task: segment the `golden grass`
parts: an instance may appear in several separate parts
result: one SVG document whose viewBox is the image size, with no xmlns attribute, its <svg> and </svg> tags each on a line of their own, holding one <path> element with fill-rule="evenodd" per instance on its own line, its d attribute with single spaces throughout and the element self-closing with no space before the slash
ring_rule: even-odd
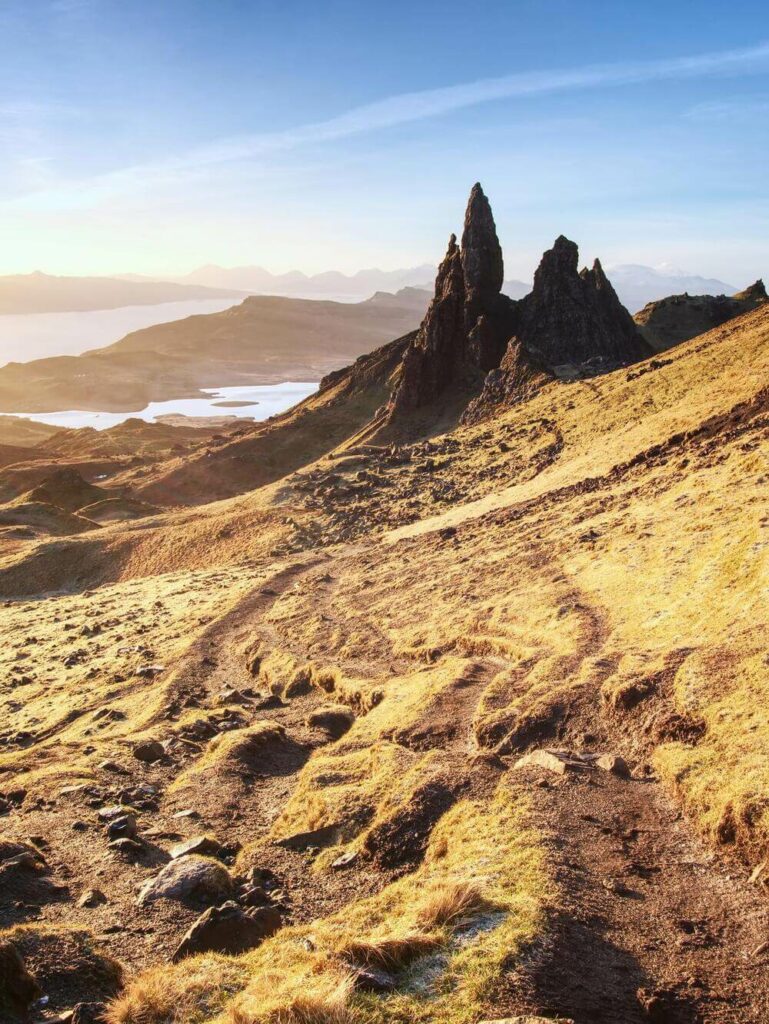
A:
<svg viewBox="0 0 769 1024">
<path fill-rule="evenodd" d="M 554 894 L 538 839 L 527 823 L 526 795 L 505 780 L 491 801 L 461 801 L 445 814 L 434 830 L 424 862 L 415 873 L 388 885 L 378 895 L 356 901 L 313 924 L 283 929 L 257 949 L 233 961 L 247 978 L 240 992 L 228 999 L 220 1019 L 228 1024 L 335 1024 L 438 1020 L 445 1024 L 462 1024 L 479 1015 L 502 969 L 542 928 L 546 901 Z M 401 993 L 383 999 L 356 994 L 350 986 L 350 967 L 365 958 L 402 974 Z M 189 965 L 201 965 L 199 957 L 165 970 L 170 988 L 183 987 Z M 219 1019 L 195 1006 L 170 1024 Z M 420 963 L 429 961 L 434 983 L 427 990 L 420 980 Z M 162 1024 L 158 1019 L 112 1018 L 108 1024 Z M 472 923 L 473 929 L 457 944 L 454 934 Z M 135 988 L 143 985 L 142 975 L 123 998 L 133 1001 Z M 419 920 L 435 923 L 430 933 Z M 203 973 L 217 965 L 196 968 Z M 436 916 L 439 892 L 441 910 Z"/>
<path fill-rule="evenodd" d="M 455 925 L 486 906 L 486 901 L 479 886 L 473 882 L 460 881 L 443 883 L 425 895 L 417 916 L 417 924 L 427 931 Z"/>
<path fill-rule="evenodd" d="M 438 937 L 417 933 L 397 938 L 386 938 L 371 942 L 351 941 L 338 952 L 342 959 L 358 966 L 375 967 L 391 971 L 398 971 L 409 965 L 415 960 L 435 951 L 440 945 Z"/>
<path fill-rule="evenodd" d="M 317 990 L 301 992 L 273 1011 L 269 1017 L 269 1024 L 351 1024 L 355 1018 L 349 1004 L 353 988 L 352 978 L 349 974 L 338 978 L 325 979 L 325 990 L 322 980 Z M 256 1024 L 265 1019 L 258 1007 L 248 1008 L 249 1004 L 247 1000 L 239 1006 L 228 1009 L 225 1019 L 229 1024 Z"/>
<path fill-rule="evenodd" d="M 106 1016 L 106 1024 L 196 1024 L 214 1016 L 231 995 L 245 983 L 245 968 L 234 959 L 212 954 L 205 955 L 185 960 L 183 970 L 171 970 L 163 965 L 143 972 L 128 985 L 124 992 L 109 1004 Z"/>
</svg>

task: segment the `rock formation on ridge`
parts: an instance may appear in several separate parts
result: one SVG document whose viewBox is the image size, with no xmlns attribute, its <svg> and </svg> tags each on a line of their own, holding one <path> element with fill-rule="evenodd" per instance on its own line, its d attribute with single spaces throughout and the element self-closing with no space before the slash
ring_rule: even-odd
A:
<svg viewBox="0 0 769 1024">
<path fill-rule="evenodd" d="M 536 356 L 547 366 L 553 368 L 567 364 L 580 365 L 595 360 L 598 368 L 608 369 L 649 356 L 652 352 L 640 335 L 630 315 L 621 304 L 597 259 L 591 269 L 578 270 L 578 246 L 561 234 L 550 250 L 546 251 L 535 274 L 533 290 L 519 305 L 518 336 L 527 352 Z"/>
<path fill-rule="evenodd" d="M 388 423 L 401 414 L 431 404 L 451 387 L 470 392 L 480 387 L 482 373 L 487 375 L 480 394 L 465 412 L 465 421 L 479 418 L 487 406 L 511 403 L 530 396 L 553 376 L 575 376 L 604 371 L 650 356 L 652 351 L 617 296 L 597 259 L 591 269 L 578 270 L 578 246 L 561 235 L 544 255 L 535 275 L 532 293 L 516 302 L 500 293 L 503 282 L 503 258 L 490 205 L 479 183 L 471 189 L 460 247 L 453 234 L 436 279 L 435 294 L 421 327 L 407 349 L 385 416 Z"/>
<path fill-rule="evenodd" d="M 723 295 L 673 295 L 648 304 L 635 315 L 634 319 L 645 339 L 657 351 L 662 351 L 714 328 L 769 301 L 763 281 L 759 278 L 753 285 L 731 296 Z"/>
</svg>

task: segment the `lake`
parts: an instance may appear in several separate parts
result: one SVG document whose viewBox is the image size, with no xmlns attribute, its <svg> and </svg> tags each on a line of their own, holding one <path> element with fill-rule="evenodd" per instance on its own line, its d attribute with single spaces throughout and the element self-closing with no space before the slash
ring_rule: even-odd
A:
<svg viewBox="0 0 769 1024">
<path fill-rule="evenodd" d="M 182 415 L 190 417 L 231 416 L 245 417 L 260 421 L 286 410 L 317 390 L 318 383 L 285 382 L 280 384 L 246 387 L 236 386 L 200 389 L 206 397 L 181 399 L 149 403 L 144 410 L 129 412 L 101 412 L 74 410 L 46 413 L 15 413 L 14 415 L 58 427 L 107 429 L 131 418 L 139 418 L 151 423 L 159 417 L 171 415 Z"/>
<path fill-rule="evenodd" d="M 112 344 L 134 330 L 195 315 L 218 312 L 239 303 L 239 298 L 226 298 L 175 302 L 80 312 L 61 312 L 38 314 L 14 314 L 0 315 L 0 366 L 10 361 L 24 362 L 59 355 L 78 355 L 87 350 Z"/>
</svg>

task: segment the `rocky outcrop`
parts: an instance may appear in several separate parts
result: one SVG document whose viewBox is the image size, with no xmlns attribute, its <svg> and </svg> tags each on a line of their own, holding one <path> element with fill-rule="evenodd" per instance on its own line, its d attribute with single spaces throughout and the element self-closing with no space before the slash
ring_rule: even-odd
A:
<svg viewBox="0 0 769 1024">
<path fill-rule="evenodd" d="M 599 261 L 579 272 L 577 245 L 561 235 L 543 256 L 530 294 L 516 302 L 503 295 L 503 258 L 490 205 L 479 183 L 474 185 L 468 202 L 461 245 L 453 234 L 436 278 L 434 298 L 418 331 L 405 350 L 388 405 L 377 419 L 374 434 L 405 414 L 434 404 L 437 399 L 470 402 L 462 418 L 467 423 L 483 417 L 493 408 L 529 398 L 548 381 L 561 376 L 587 376 L 632 363 L 654 353 L 617 296 Z"/>
<path fill-rule="evenodd" d="M 490 205 L 479 183 L 471 191 L 466 213 L 461 248 L 453 233 L 436 279 L 434 297 L 416 336 L 406 350 L 398 379 L 388 406 L 387 415 L 391 419 L 399 413 L 429 405 L 451 386 L 469 387 L 480 382 L 483 373 L 499 365 L 506 343 L 514 329 L 515 303 L 500 292 L 503 281 L 503 260 Z"/>
<path fill-rule="evenodd" d="M 563 236 L 559 236 L 551 249 L 545 252 L 535 274 L 533 290 L 519 305 L 520 318 L 518 334 L 525 351 L 550 368 L 569 365 L 578 367 L 591 362 L 597 370 L 609 369 L 645 358 L 652 352 L 640 335 L 632 318 L 619 301 L 598 260 L 589 268 L 578 272 L 578 246 Z"/>
<path fill-rule="evenodd" d="M 759 279 L 754 284 L 732 296 L 720 295 L 674 295 L 648 304 L 634 316 L 634 320 L 645 339 L 657 351 L 662 351 L 706 332 L 769 301 L 763 281 Z"/>
<path fill-rule="evenodd" d="M 533 397 L 542 386 L 553 380 L 553 375 L 533 357 L 524 350 L 522 342 L 517 338 L 513 338 L 509 343 L 499 367 L 490 371 L 487 375 L 481 394 L 469 404 L 462 418 L 463 423 L 475 423 L 486 417 L 492 408 L 512 405 Z"/>
<path fill-rule="evenodd" d="M 597 258 L 591 268 L 578 272 L 578 247 L 561 235 L 544 255 L 536 272 L 532 292 L 517 303 L 515 336 L 511 339 L 499 366 L 488 373 L 481 394 L 469 404 L 462 422 L 475 422 L 490 414 L 493 409 L 529 399 L 545 384 L 559 376 L 588 376 L 634 362 L 653 353 L 643 339 L 627 310 L 623 307 Z"/>
</svg>

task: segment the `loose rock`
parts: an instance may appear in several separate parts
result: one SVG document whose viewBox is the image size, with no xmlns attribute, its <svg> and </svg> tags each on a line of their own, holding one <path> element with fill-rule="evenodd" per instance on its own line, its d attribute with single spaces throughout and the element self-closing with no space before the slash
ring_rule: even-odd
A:
<svg viewBox="0 0 769 1024">
<path fill-rule="evenodd" d="M 138 898 L 138 904 L 142 906 L 160 899 L 213 903 L 229 897 L 233 888 L 233 882 L 227 869 L 217 861 L 194 854 L 169 861 L 156 877 L 148 881 L 143 887 Z"/>
<path fill-rule="evenodd" d="M 212 951 L 233 955 L 242 953 L 257 946 L 281 927 L 282 921 L 279 911 L 269 905 L 244 912 L 235 902 L 228 902 L 219 907 L 211 907 L 202 914 L 186 933 L 173 956 L 173 960 L 177 961 L 193 954 Z"/>
</svg>

